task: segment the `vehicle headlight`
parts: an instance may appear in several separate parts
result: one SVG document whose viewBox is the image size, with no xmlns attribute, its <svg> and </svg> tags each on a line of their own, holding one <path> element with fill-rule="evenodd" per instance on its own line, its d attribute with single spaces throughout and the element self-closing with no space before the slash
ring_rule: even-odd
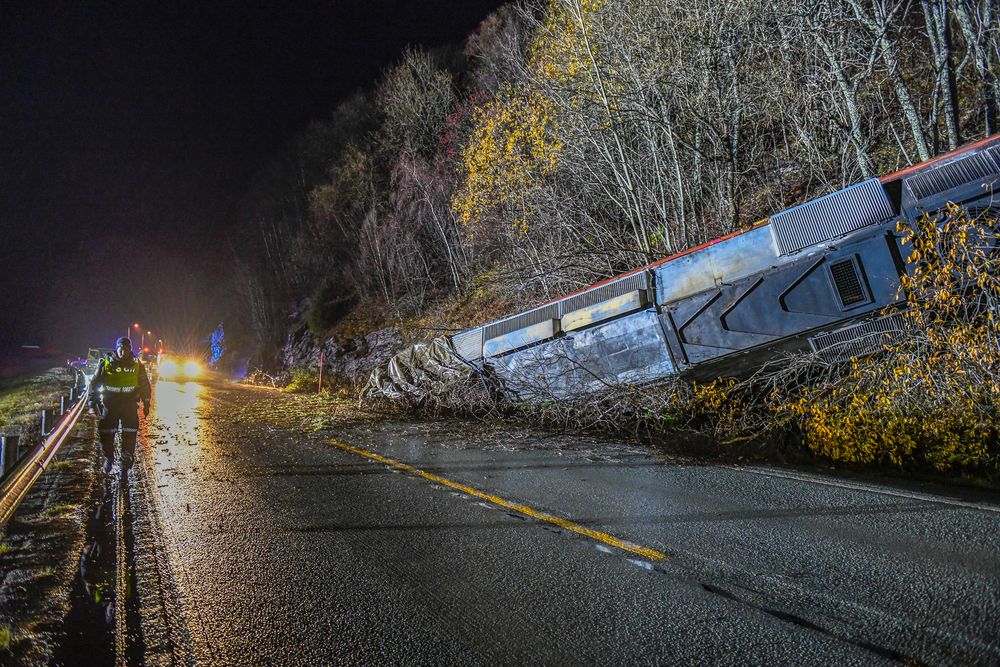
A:
<svg viewBox="0 0 1000 667">
<path fill-rule="evenodd" d="M 164 360 L 159 368 L 159 375 L 163 377 L 172 377 L 177 375 L 178 371 L 178 365 L 172 360 Z"/>
<path fill-rule="evenodd" d="M 184 375 L 192 377 L 199 375 L 202 369 L 199 363 L 193 360 L 191 361 L 187 361 L 184 365 Z"/>
</svg>

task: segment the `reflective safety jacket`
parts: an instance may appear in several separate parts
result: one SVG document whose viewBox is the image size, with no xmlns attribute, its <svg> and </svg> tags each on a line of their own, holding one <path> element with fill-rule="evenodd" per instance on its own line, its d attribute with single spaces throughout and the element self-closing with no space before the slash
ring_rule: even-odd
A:
<svg viewBox="0 0 1000 667">
<path fill-rule="evenodd" d="M 142 363 L 132 356 L 128 356 L 120 358 L 109 357 L 101 361 L 91 383 L 93 393 L 103 392 L 106 398 L 110 398 L 116 395 L 125 395 L 137 400 L 149 401 L 151 393 L 148 376 Z"/>
</svg>

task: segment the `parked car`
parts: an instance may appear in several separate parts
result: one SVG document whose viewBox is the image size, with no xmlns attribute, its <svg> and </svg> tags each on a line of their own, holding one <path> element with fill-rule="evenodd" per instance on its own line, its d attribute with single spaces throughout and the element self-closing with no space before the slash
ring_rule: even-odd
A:
<svg viewBox="0 0 1000 667">
<path fill-rule="evenodd" d="M 163 357 L 158 367 L 158 378 L 181 382 L 192 380 L 201 376 L 204 371 L 200 362 L 192 358 L 176 357 L 171 355 Z"/>
<path fill-rule="evenodd" d="M 109 357 L 113 354 L 113 350 L 109 348 L 89 348 L 86 356 L 68 363 L 75 373 L 79 374 L 80 378 L 85 384 L 90 382 L 97 370 L 98 364 L 101 359 Z"/>
</svg>

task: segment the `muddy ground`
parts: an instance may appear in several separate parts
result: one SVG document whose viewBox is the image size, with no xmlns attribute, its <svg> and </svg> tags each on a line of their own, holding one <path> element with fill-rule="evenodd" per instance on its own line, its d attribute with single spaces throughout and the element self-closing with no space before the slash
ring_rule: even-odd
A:
<svg viewBox="0 0 1000 667">
<path fill-rule="evenodd" d="M 99 453 L 95 446 L 96 422 L 92 416 L 85 415 L 54 461 L 18 509 L 13 520 L 0 533 L 0 664 L 42 664 L 48 662 L 61 636 L 63 620 L 69 608 L 70 588 L 78 569 L 79 556 L 85 539 L 84 515 L 95 498 L 95 482 Z M 23 446 L 32 447 L 40 441 L 39 414 L 41 408 L 58 405 L 58 398 L 73 382 L 67 369 L 55 368 L 35 376 L 5 379 L 0 387 L 0 432 L 20 435 Z"/>
<path fill-rule="evenodd" d="M 0 542 L 0 664 L 33 665 L 48 663 L 62 635 L 62 622 L 69 610 L 71 586 L 79 570 L 79 557 L 84 545 L 86 512 L 97 499 L 96 477 L 100 455 L 96 444 L 96 424 L 93 417 L 85 415 L 53 463 L 21 505 Z"/>
</svg>

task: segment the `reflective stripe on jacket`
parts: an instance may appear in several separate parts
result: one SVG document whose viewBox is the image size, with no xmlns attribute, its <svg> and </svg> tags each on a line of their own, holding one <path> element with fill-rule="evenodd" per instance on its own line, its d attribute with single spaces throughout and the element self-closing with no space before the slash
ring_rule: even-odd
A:
<svg viewBox="0 0 1000 667">
<path fill-rule="evenodd" d="M 151 397 L 151 388 L 145 368 L 140 361 L 130 355 L 123 358 L 115 358 L 109 357 L 101 361 L 91 383 L 95 400 L 102 394 L 109 398 L 113 395 L 122 396 L 123 400 L 136 398 L 148 403 Z"/>
<path fill-rule="evenodd" d="M 110 391 L 135 391 L 138 386 L 140 365 L 138 361 L 133 359 L 128 361 L 123 360 L 106 361 L 102 381 L 103 386 Z"/>
</svg>

